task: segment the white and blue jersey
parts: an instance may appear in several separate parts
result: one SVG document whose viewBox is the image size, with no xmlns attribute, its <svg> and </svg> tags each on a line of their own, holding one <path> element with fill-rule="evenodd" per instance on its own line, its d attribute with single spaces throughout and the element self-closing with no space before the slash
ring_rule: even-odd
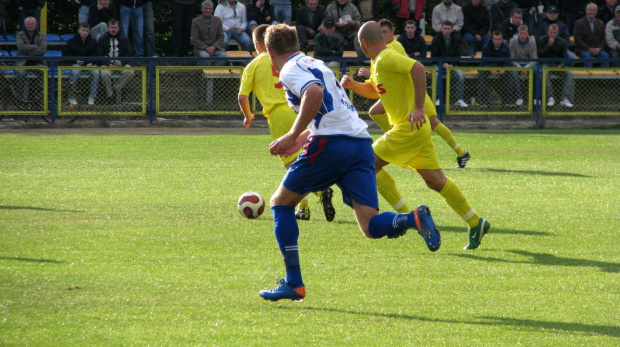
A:
<svg viewBox="0 0 620 347">
<path fill-rule="evenodd" d="M 290 56 L 280 72 L 280 80 L 284 87 L 289 105 L 297 114 L 300 110 L 301 98 L 307 87 L 313 83 L 321 85 L 324 93 L 321 107 L 314 119 L 308 126 L 311 136 L 324 136 L 337 135 L 366 138 L 370 138 L 366 122 L 360 119 L 354 107 L 348 97 L 344 88 L 340 85 L 332 71 L 321 61 L 300 53 Z"/>
</svg>

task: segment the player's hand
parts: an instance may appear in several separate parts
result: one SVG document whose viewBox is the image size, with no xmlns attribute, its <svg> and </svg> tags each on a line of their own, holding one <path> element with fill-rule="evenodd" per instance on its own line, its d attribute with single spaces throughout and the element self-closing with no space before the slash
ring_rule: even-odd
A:
<svg viewBox="0 0 620 347">
<path fill-rule="evenodd" d="M 364 68 L 360 68 L 360 69 L 357 74 L 357 76 L 365 77 L 366 78 L 370 77 L 370 71 L 368 69 Z"/>
<path fill-rule="evenodd" d="M 342 76 L 340 83 L 345 89 L 349 89 L 351 86 L 354 80 L 348 75 L 346 75 L 346 74 Z"/>
<path fill-rule="evenodd" d="M 290 148 L 295 144 L 296 138 L 289 133 L 288 133 L 275 140 L 270 144 L 269 149 L 271 154 L 280 156 L 285 155 Z"/>
<path fill-rule="evenodd" d="M 308 141 L 307 142 L 307 137 L 303 136 L 299 136 L 295 142 L 294 145 L 289 148 L 284 154 L 284 156 L 290 156 L 296 153 L 298 149 L 305 145 Z"/>
<path fill-rule="evenodd" d="M 244 127 L 246 128 L 250 128 L 251 125 L 250 124 L 252 120 L 254 120 L 255 117 L 254 114 L 250 114 L 246 117 L 244 117 Z"/>
<path fill-rule="evenodd" d="M 411 112 L 409 116 L 409 120 L 411 124 L 410 130 L 413 130 L 414 124 L 416 128 L 416 129 L 420 129 L 426 121 L 426 119 L 424 109 L 420 109 L 416 108 Z"/>
</svg>

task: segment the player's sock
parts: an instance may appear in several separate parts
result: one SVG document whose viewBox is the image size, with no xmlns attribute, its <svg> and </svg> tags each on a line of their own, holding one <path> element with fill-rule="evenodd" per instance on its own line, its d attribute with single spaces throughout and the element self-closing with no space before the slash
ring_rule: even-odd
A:
<svg viewBox="0 0 620 347">
<path fill-rule="evenodd" d="M 382 169 L 376 175 L 377 184 L 377 188 L 379 193 L 397 212 L 402 213 L 406 213 L 411 211 L 411 210 L 406 203 L 402 197 L 396 186 L 394 179 L 389 175 L 386 170 Z"/>
<path fill-rule="evenodd" d="M 457 142 L 455 138 L 449 128 L 442 123 L 440 123 L 432 130 L 436 133 L 442 137 L 447 144 L 457 153 L 457 156 L 461 157 L 464 155 L 465 151 Z"/>
<path fill-rule="evenodd" d="M 444 198 L 450 207 L 467 223 L 470 228 L 476 226 L 479 221 L 479 217 L 475 210 L 472 209 L 464 195 L 456 184 L 447 177 L 446 183 L 442 190 L 440 191 L 440 195 Z"/>
<path fill-rule="evenodd" d="M 386 112 L 381 114 L 371 115 L 370 116 L 380 127 L 384 132 L 386 132 L 392 128 L 392 126 L 389 122 L 388 116 Z"/>
<path fill-rule="evenodd" d="M 369 222 L 368 232 L 371 236 L 376 239 L 386 236 L 391 237 L 397 237 L 403 235 L 406 231 L 406 230 L 415 226 L 412 213 L 405 213 L 383 212 L 372 217 Z"/>
<path fill-rule="evenodd" d="M 303 210 L 303 209 L 308 207 L 309 205 L 309 201 L 308 196 L 306 196 L 298 203 L 297 208 L 299 210 Z"/>
<path fill-rule="evenodd" d="M 275 227 L 274 233 L 284 260 L 286 271 L 286 279 L 290 286 L 295 287 L 303 284 L 299 260 L 298 243 L 299 230 L 295 215 L 295 209 L 291 206 L 271 206 Z"/>
</svg>

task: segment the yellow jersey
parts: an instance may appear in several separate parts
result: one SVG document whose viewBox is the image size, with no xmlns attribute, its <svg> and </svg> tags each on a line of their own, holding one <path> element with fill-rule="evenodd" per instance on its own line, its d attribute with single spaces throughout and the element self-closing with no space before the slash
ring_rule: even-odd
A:
<svg viewBox="0 0 620 347">
<path fill-rule="evenodd" d="M 390 49 L 384 49 L 371 61 L 370 74 L 370 79 L 366 80 L 377 92 L 389 118 L 390 124 L 395 126 L 399 124 L 409 123 L 408 117 L 415 107 L 415 91 L 410 72 L 413 66 L 417 61 L 406 56 L 401 55 L 394 50 Z M 424 108 L 427 118 L 436 115 L 436 111 L 432 101 L 426 92 Z"/>
<path fill-rule="evenodd" d="M 267 52 L 263 52 L 251 61 L 244 70 L 243 73 L 239 90 L 239 95 L 248 95 L 253 91 L 263 107 L 263 113 L 266 118 L 276 108 L 281 105 L 288 106 L 283 87 L 279 80 L 279 74 L 272 64 L 269 56 Z"/>
<path fill-rule="evenodd" d="M 401 43 L 394 38 L 390 43 L 386 44 L 387 47 L 391 49 L 404 56 L 408 56 L 404 48 Z"/>
</svg>

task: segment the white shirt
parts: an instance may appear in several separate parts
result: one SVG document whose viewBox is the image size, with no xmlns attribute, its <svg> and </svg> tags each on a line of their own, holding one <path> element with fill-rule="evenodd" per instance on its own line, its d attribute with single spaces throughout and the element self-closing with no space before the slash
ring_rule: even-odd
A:
<svg viewBox="0 0 620 347">
<path fill-rule="evenodd" d="M 366 122 L 360 119 L 345 90 L 338 82 L 332 70 L 325 65 L 323 61 L 312 58 L 300 53 L 290 56 L 280 72 L 280 82 L 283 84 L 289 106 L 298 114 L 302 96 L 308 86 L 314 83 L 320 84 L 324 92 L 321 106 L 317 114 L 308 126 L 311 136 L 319 136 L 340 135 L 364 138 L 370 138 Z"/>
</svg>

